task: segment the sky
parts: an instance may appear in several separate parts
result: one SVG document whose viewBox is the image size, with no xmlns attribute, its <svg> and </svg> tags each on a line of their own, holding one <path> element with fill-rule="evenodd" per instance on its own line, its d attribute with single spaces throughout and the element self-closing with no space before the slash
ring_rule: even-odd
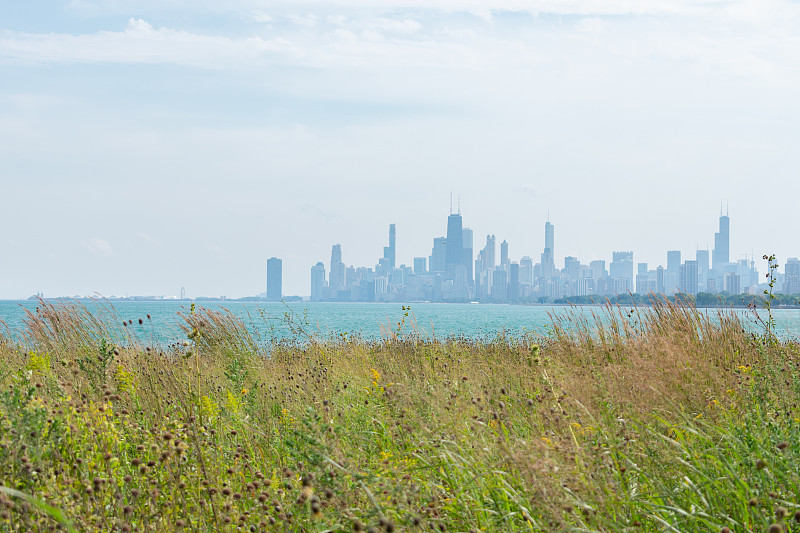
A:
<svg viewBox="0 0 800 533">
<path fill-rule="evenodd" d="M 613 250 L 634 250 L 634 263 L 666 264 L 666 250 L 682 250 L 684 259 L 712 244 L 723 202 L 731 216 L 731 260 L 775 252 L 779 261 L 800 255 L 797 209 L 800 198 L 800 2 L 785 0 L 493 0 L 334 0 L 325 2 L 246 0 L 29 0 L 0 3 L 0 299 L 24 298 L 40 291 L 46 296 L 99 295 L 170 295 L 243 297 L 265 292 L 267 257 L 283 258 L 284 294 L 309 295 L 310 267 L 318 261 L 329 264 L 332 244 L 340 243 L 346 265 L 375 266 L 388 239 L 388 224 L 397 224 L 397 263 L 430 254 L 433 238 L 445 235 L 451 192 L 459 200 L 465 226 L 474 229 L 476 253 L 489 233 L 508 241 L 511 260 L 542 253 L 546 217 L 555 225 L 556 265 L 566 256 L 610 260 Z"/>
</svg>

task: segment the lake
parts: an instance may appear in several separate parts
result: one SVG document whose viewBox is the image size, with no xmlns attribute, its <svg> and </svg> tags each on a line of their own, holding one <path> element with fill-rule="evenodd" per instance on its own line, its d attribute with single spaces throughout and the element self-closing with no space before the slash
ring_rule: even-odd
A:
<svg viewBox="0 0 800 533">
<path fill-rule="evenodd" d="M 460 304 L 417 303 L 405 305 L 411 309 L 407 318 L 401 303 L 311 303 L 232 302 L 203 302 L 196 305 L 213 310 L 226 309 L 238 316 L 256 333 L 263 338 L 273 335 L 279 338 L 292 335 L 287 323 L 287 313 L 295 326 L 301 326 L 305 331 L 322 337 L 344 333 L 355 334 L 367 339 L 379 339 L 384 329 L 396 330 L 403 318 L 408 329 L 414 324 L 423 335 L 439 338 L 454 336 L 485 340 L 493 338 L 500 334 L 517 335 L 528 333 L 545 333 L 551 321 L 550 315 L 568 312 L 570 307 L 543 305 Z M 133 320 L 134 324 L 128 327 L 133 335 L 148 342 L 167 344 L 186 339 L 179 326 L 182 321 L 178 313 L 189 313 L 189 302 L 171 301 L 121 301 L 110 303 L 81 301 L 87 308 L 110 307 L 120 320 Z M 15 336 L 25 329 L 26 310 L 35 311 L 38 301 L 0 301 L 0 319 Z M 773 311 L 778 335 L 783 338 L 800 338 L 800 309 L 779 309 Z M 753 321 L 752 313 L 744 309 L 736 309 L 750 327 L 757 328 Z M 601 310 L 597 306 L 574 307 L 579 314 Z M 763 318 L 767 312 L 760 310 Z M 137 323 L 141 317 L 143 325 Z"/>
</svg>

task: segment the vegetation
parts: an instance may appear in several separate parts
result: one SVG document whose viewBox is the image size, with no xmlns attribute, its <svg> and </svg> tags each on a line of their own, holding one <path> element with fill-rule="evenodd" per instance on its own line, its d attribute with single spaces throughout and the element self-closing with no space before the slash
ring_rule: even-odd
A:
<svg viewBox="0 0 800 533">
<path fill-rule="evenodd" d="M 800 345 L 773 336 L 748 334 L 735 314 L 698 312 L 690 304 L 658 301 L 646 308 L 606 306 L 589 315 L 569 311 L 553 317 L 547 337 L 500 337 L 484 343 L 455 338 L 435 342 L 417 334 L 408 311 L 379 343 L 348 337 L 318 339 L 294 320 L 295 341 L 264 341 L 252 337 L 237 317 L 200 309 L 183 316 L 187 343 L 159 348 L 139 339 L 112 313 L 91 313 L 77 304 L 43 302 L 29 317 L 23 341 L 0 335 L 0 492 L 0 530 L 7 531 L 565 531 L 800 531 L 800 366 Z"/>
<path fill-rule="evenodd" d="M 762 307 L 768 299 L 772 308 L 795 308 L 800 307 L 800 295 L 774 294 L 770 296 L 758 294 L 757 295 L 701 292 L 695 295 L 679 293 L 672 297 L 673 301 L 679 304 L 687 303 L 699 307 Z M 565 304 L 582 305 L 601 304 L 609 300 L 616 304 L 623 305 L 635 305 L 639 306 L 648 305 L 655 299 L 652 294 L 634 294 L 630 293 L 610 297 L 597 295 L 585 296 L 572 296 L 565 298 L 554 299 L 553 304 Z"/>
</svg>

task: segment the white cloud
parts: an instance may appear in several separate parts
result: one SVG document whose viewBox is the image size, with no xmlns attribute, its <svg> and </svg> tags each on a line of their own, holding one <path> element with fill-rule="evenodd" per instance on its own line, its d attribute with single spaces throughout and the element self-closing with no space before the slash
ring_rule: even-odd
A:
<svg viewBox="0 0 800 533">
<path fill-rule="evenodd" d="M 82 242 L 83 247 L 92 254 L 100 256 L 112 256 L 114 253 L 113 249 L 109 243 L 101 238 L 97 237 L 94 237 Z"/>
<path fill-rule="evenodd" d="M 158 244 L 158 240 L 153 237 L 147 233 L 145 232 L 137 232 L 136 235 L 141 239 L 151 244 Z"/>
<path fill-rule="evenodd" d="M 275 21 L 274 17 L 263 11 L 259 10 L 256 10 L 251 13 L 251 20 L 255 22 L 265 24 L 269 24 Z"/>
<path fill-rule="evenodd" d="M 132 18 L 123 32 L 103 31 L 90 34 L 73 35 L 60 33 L 36 34 L 18 32 L 0 31 L 0 62 L 45 63 L 93 62 L 102 63 L 171 63 L 202 67 L 223 67 L 230 64 L 233 59 L 237 65 L 259 63 L 266 54 L 281 52 L 290 55 L 293 49 L 290 43 L 282 39 L 267 40 L 256 36 L 236 39 L 226 37 L 200 34 L 166 28 L 156 28 L 142 19 Z"/>
<path fill-rule="evenodd" d="M 397 20 L 381 17 L 370 22 L 369 27 L 376 30 L 403 35 L 410 35 L 419 32 L 422 27 L 420 23 L 412 19 Z"/>
<path fill-rule="evenodd" d="M 311 14 L 300 15 L 296 14 L 290 14 L 287 18 L 295 24 L 307 28 L 315 28 L 319 22 L 319 18 L 315 15 Z"/>
</svg>

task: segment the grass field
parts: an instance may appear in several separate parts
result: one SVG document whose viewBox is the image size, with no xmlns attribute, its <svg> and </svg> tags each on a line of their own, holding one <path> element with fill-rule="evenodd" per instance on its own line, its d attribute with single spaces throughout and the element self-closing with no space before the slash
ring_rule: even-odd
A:
<svg viewBox="0 0 800 533">
<path fill-rule="evenodd" d="M 80 305 L 43 303 L 29 317 L 23 342 L 0 335 L 0 492 L 0 531 L 465 531 L 800 531 L 800 345 L 747 331 L 733 314 L 722 311 L 711 316 L 687 306 L 662 302 L 647 308 L 608 307 L 587 318 L 568 310 L 554 318 L 547 336 L 503 338 L 484 343 L 461 339 L 429 340 L 415 333 L 412 314 L 386 330 L 383 342 L 308 336 L 296 325 L 296 340 L 261 344 L 236 317 L 200 309 L 184 316 L 187 343 L 166 348 L 134 342 L 113 312 L 91 314 Z"/>
</svg>

